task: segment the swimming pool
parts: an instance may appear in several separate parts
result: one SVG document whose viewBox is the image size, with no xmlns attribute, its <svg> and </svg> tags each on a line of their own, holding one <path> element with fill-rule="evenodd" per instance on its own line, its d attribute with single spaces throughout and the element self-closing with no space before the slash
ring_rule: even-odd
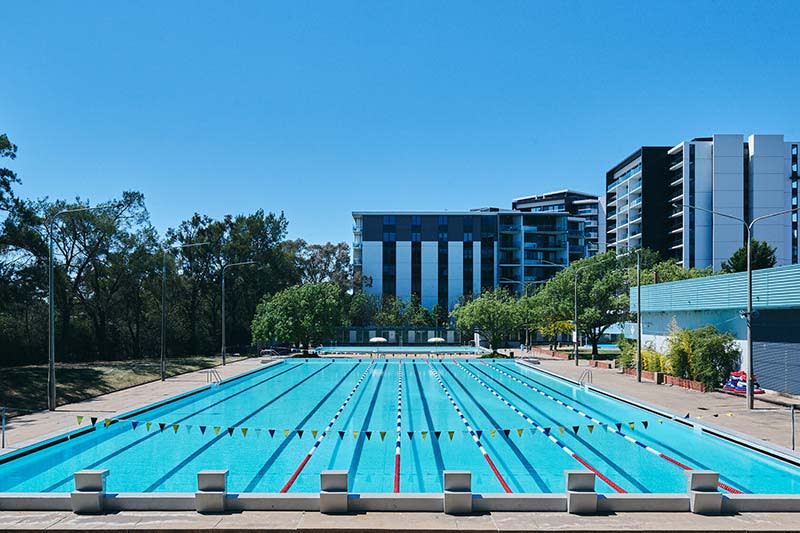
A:
<svg viewBox="0 0 800 533">
<path fill-rule="evenodd" d="M 480 347 L 467 346 L 430 345 L 416 346 L 396 346 L 377 344 L 366 346 L 324 346 L 320 347 L 315 350 L 318 354 L 367 354 L 371 353 L 390 354 L 394 353 L 399 354 L 452 354 L 456 353 L 461 354 L 476 354 L 487 353 L 491 351 Z"/>
<path fill-rule="evenodd" d="M 470 470 L 474 493 L 564 493 L 564 470 L 589 469 L 598 474 L 597 492 L 682 493 L 686 488 L 685 468 L 719 471 L 721 490 L 731 493 L 800 493 L 800 469 L 786 461 L 702 431 L 665 416 L 617 400 L 509 360 L 314 360 L 286 360 L 216 386 L 205 387 L 166 403 L 91 424 L 91 412 L 69 439 L 54 439 L 46 446 L 31 447 L 0 457 L 0 492 L 65 492 L 73 490 L 73 473 L 82 469 L 109 468 L 108 490 L 115 492 L 194 492 L 198 470 L 229 469 L 229 492 L 318 493 L 320 471 L 328 469 L 348 470 L 352 492 L 441 492 L 443 470 Z"/>
</svg>

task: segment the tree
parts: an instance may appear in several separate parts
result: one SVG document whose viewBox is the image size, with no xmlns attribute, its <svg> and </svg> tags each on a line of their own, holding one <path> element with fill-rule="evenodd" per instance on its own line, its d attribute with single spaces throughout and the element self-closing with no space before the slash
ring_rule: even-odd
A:
<svg viewBox="0 0 800 533">
<path fill-rule="evenodd" d="M 736 369 L 741 355 L 732 334 L 719 332 L 713 325 L 708 325 L 692 330 L 678 328 L 674 323 L 669 338 L 669 350 L 667 356 L 670 362 L 671 369 L 677 376 L 702 382 L 706 386 L 706 390 L 712 390 L 720 386 L 732 371 Z"/>
<path fill-rule="evenodd" d="M 497 288 L 491 291 L 484 292 L 478 297 L 466 302 L 457 304 L 450 315 L 455 319 L 457 327 L 463 331 L 476 331 L 489 340 L 491 349 L 496 351 L 502 339 L 512 333 L 521 326 L 519 311 L 514 298 L 509 292 L 501 288 Z"/>
<path fill-rule="evenodd" d="M 387 296 L 382 299 L 380 308 L 374 317 L 374 324 L 378 326 L 391 327 L 400 327 L 405 325 L 405 303 L 402 299 L 391 296 Z"/>
<path fill-rule="evenodd" d="M 310 283 L 289 287 L 272 296 L 266 296 L 258 306 L 251 325 L 253 342 L 265 342 L 274 341 L 292 343 L 309 347 L 332 337 L 337 326 L 341 324 L 341 295 L 339 289 L 333 283 Z"/>
<path fill-rule="evenodd" d="M 752 270 L 775 267 L 776 261 L 775 253 L 776 248 L 770 246 L 768 242 L 754 239 L 751 242 L 751 266 Z M 735 251 L 731 257 L 720 266 L 725 273 L 743 272 L 747 270 L 747 247 L 744 245 Z"/>
<path fill-rule="evenodd" d="M 421 301 L 418 295 L 415 292 L 411 297 L 405 309 L 405 313 L 404 322 L 413 327 L 427 327 L 435 325 L 435 317 L 431 310 L 428 309 L 421 305 Z"/>
<path fill-rule="evenodd" d="M 634 256 L 618 257 L 612 251 L 577 261 L 548 280 L 535 295 L 537 304 L 548 319 L 554 321 L 573 321 L 573 310 L 575 274 L 579 267 L 577 296 L 579 332 L 586 336 L 592 344 L 592 355 L 597 356 L 599 340 L 609 327 L 626 319 L 628 315 L 628 285 L 625 271 L 630 265 L 631 260 L 636 261 Z"/>
<path fill-rule="evenodd" d="M 13 203 L 14 197 L 12 189 L 12 184 L 21 182 L 16 173 L 8 168 L 0 167 L 0 210 L 8 211 Z M 0 134 L 0 158 L 8 158 L 13 161 L 16 158 L 17 146 L 11 142 L 6 134 Z"/>
<path fill-rule="evenodd" d="M 355 283 L 353 266 L 350 260 L 350 246 L 344 242 L 339 243 L 309 244 L 302 240 L 286 241 L 285 245 L 289 248 L 296 260 L 302 283 L 312 283 L 331 282 L 345 292 L 353 290 Z"/>
</svg>

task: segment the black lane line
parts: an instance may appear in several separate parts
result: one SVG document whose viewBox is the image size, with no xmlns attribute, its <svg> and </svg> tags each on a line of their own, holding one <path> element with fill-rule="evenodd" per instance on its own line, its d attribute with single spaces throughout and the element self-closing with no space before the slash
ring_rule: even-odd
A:
<svg viewBox="0 0 800 533">
<path fill-rule="evenodd" d="M 168 479 L 187 465 L 187 464 L 200 455 L 214 444 L 226 437 L 231 437 L 225 431 L 221 433 L 202 445 L 186 458 L 171 469 L 148 487 L 143 492 L 151 492 L 155 490 Z M 236 422 L 228 427 L 237 427 L 268 407 L 306 382 L 330 366 L 333 363 L 328 364 L 299 381 L 294 384 L 276 396 Z"/>
<path fill-rule="evenodd" d="M 244 490 L 244 492 L 250 492 L 254 489 L 287 446 L 292 442 L 297 432 L 292 432 L 289 437 L 284 439 L 282 443 L 276 448 L 267 460 L 253 477 Z M 336 390 L 362 363 L 356 363 L 328 392 L 309 412 L 306 416 L 295 425 L 296 428 L 301 428 L 322 406 L 333 394 Z"/>
<path fill-rule="evenodd" d="M 420 486 L 424 485 L 424 476 L 419 455 L 419 450 L 415 444 L 416 443 L 412 440 L 410 445 L 412 458 L 413 459 L 412 463 L 418 479 Z M 411 402 L 412 397 L 407 391 L 406 396 L 407 396 L 405 414 L 408 420 L 408 427 L 413 428 L 414 427 L 414 417 L 413 408 L 411 408 L 412 400 Z M 410 391 L 410 384 L 405 390 Z M 401 365 L 405 366 L 405 362 L 400 362 Z M 403 371 L 403 366 L 398 371 Z"/>
<path fill-rule="evenodd" d="M 418 388 L 420 393 L 420 398 L 423 405 L 423 410 L 428 429 L 431 433 L 435 429 L 430 410 L 421 381 L 418 370 L 418 366 L 416 363 L 412 363 Z M 432 437 L 431 442 L 438 474 L 438 479 L 442 479 L 443 472 L 445 468 L 441 451 L 438 441 Z"/>
<path fill-rule="evenodd" d="M 621 476 L 635 486 L 642 492 L 650 493 L 651 491 L 630 474 L 619 466 L 612 460 L 584 439 L 576 434 L 575 435 L 569 434 L 577 441 L 581 443 Z M 552 422 L 556 427 L 563 426 L 558 421 L 550 416 L 526 398 L 508 387 L 503 382 L 499 381 L 493 376 L 488 374 L 476 364 L 473 368 L 498 385 L 516 397 L 529 406 L 535 411 Z"/>
<path fill-rule="evenodd" d="M 501 365 L 506 371 L 513 373 L 546 389 L 570 402 L 582 406 L 586 411 L 595 413 L 596 417 L 601 420 L 608 419 L 607 415 L 598 415 L 597 409 L 582 401 L 570 397 L 549 385 L 524 374 L 506 365 Z M 672 455 L 682 458 L 686 463 L 696 465 L 701 469 L 708 470 L 713 468 L 677 449 L 664 441 L 651 437 L 650 440 L 656 443 L 661 447 L 672 452 Z M 727 484 L 752 493 L 753 491 L 738 479 L 734 479 L 720 472 L 720 480 Z M 666 418 L 660 415 L 660 418 Z"/>
<path fill-rule="evenodd" d="M 302 365 L 295 365 L 279 373 L 274 374 L 264 379 L 237 392 L 223 398 L 205 407 L 172 422 L 168 425 L 179 423 L 216 406 L 260 385 L 291 371 L 300 368 Z M 82 469 L 91 469 L 96 467 L 108 460 L 159 434 L 161 432 L 152 432 L 114 451 Z M 42 492 L 50 492 L 73 479 L 73 475 L 70 475 L 44 489 Z"/>
<path fill-rule="evenodd" d="M 505 440 L 513 452 L 534 480 L 537 485 L 542 492 L 548 493 L 552 492 L 533 466 L 527 459 L 524 454 L 514 442 L 510 436 L 507 436 L 503 433 L 501 438 Z M 459 385 L 463 389 L 466 394 L 496 428 L 502 427 L 492 415 L 482 406 L 468 389 L 446 365 L 442 363 L 442 366 Z M 513 477 L 512 477 L 517 485 L 520 492 L 525 492 L 519 482 Z M 506 471 L 513 476 L 510 469 L 506 466 Z"/>
<path fill-rule="evenodd" d="M 349 471 L 354 479 L 357 474 L 358 465 L 366 438 L 364 433 L 367 429 L 373 413 L 379 395 L 382 382 L 386 374 L 386 369 L 388 365 L 388 361 L 385 362 L 374 393 L 369 405 L 367 412 L 363 421 L 355 449 L 352 456 Z"/>
</svg>

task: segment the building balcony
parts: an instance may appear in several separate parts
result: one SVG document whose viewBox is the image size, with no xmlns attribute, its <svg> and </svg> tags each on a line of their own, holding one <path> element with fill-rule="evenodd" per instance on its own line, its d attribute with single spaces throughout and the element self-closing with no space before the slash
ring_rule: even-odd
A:
<svg viewBox="0 0 800 533">
<path fill-rule="evenodd" d="M 498 230 L 502 233 L 518 233 L 520 230 L 519 226 L 510 225 L 506 224 L 501 224 Z"/>
</svg>

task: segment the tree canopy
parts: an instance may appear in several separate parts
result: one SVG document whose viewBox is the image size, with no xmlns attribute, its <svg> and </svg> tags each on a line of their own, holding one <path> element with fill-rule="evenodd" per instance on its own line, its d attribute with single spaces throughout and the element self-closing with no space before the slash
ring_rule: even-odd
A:
<svg viewBox="0 0 800 533">
<path fill-rule="evenodd" d="M 516 299 L 506 289 L 498 288 L 482 293 L 476 298 L 457 304 L 451 313 L 456 322 L 456 326 L 463 331 L 472 331 L 477 332 L 489 340 L 491 349 L 495 350 L 499 347 L 502 340 L 523 325 Z"/>
<path fill-rule="evenodd" d="M 776 263 L 775 248 L 770 246 L 767 241 L 761 241 L 754 239 L 751 242 L 751 269 L 755 270 L 774 267 Z M 729 259 L 722 264 L 721 268 L 725 273 L 743 272 L 747 270 L 747 247 L 744 245 L 736 250 Z"/>
<path fill-rule="evenodd" d="M 341 293 L 335 284 L 328 282 L 307 283 L 290 287 L 270 296 L 265 297 L 258 306 L 251 325 L 253 340 L 263 342 L 276 341 L 282 343 L 293 343 L 298 346 L 303 345 L 308 348 L 333 336 L 335 328 L 341 324 Z"/>
</svg>

